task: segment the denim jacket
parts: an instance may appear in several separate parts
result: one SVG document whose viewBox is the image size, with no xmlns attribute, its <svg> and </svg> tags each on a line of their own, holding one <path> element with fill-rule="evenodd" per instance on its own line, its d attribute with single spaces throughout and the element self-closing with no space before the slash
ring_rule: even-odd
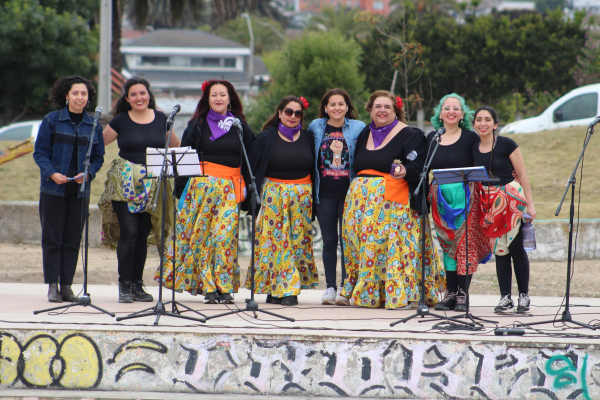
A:
<svg viewBox="0 0 600 400">
<path fill-rule="evenodd" d="M 354 154 L 358 137 L 361 132 L 366 126 L 364 122 L 357 120 L 345 118 L 345 123 L 342 129 L 344 137 L 348 147 L 350 168 L 350 181 L 356 177 L 356 173 L 353 168 Z M 320 118 L 311 122 L 307 130 L 313 133 L 315 140 L 315 162 L 314 166 L 315 170 L 315 202 L 319 203 L 320 174 L 317 169 L 319 153 L 319 149 L 325 133 L 327 118 Z"/>
<path fill-rule="evenodd" d="M 78 125 L 71 121 L 67 106 L 61 110 L 49 113 L 43 120 L 40 125 L 35 144 L 34 159 L 41 171 L 41 182 L 40 191 L 63 198 L 66 184 L 58 185 L 49 177 L 56 172 L 64 175 L 68 173 L 77 134 L 78 173 L 84 172 L 84 165 L 93 125 L 93 117 L 84 111 L 83 121 Z M 103 164 L 105 151 L 102 133 L 102 125 L 98 122 L 93 140 L 93 146 L 91 154 L 89 172 L 93 180 Z M 78 197 L 82 198 L 85 194 L 79 193 Z"/>
</svg>

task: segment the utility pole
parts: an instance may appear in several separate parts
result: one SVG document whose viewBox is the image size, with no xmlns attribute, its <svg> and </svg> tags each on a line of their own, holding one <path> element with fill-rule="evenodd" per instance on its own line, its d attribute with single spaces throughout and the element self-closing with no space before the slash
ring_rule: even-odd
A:
<svg viewBox="0 0 600 400">
<path fill-rule="evenodd" d="M 249 33 L 250 43 L 250 49 L 251 53 L 249 61 L 249 73 L 250 77 L 249 82 L 249 93 L 251 93 L 252 88 L 252 84 L 254 77 L 254 67 L 253 63 L 255 47 L 255 43 L 250 16 L 248 13 L 243 13 L 239 16 L 246 19 Z"/>
<path fill-rule="evenodd" d="M 105 114 L 109 114 L 112 108 L 111 87 L 111 52 L 112 30 L 112 0 L 101 0 L 100 21 L 100 41 L 99 64 L 98 100 L 98 105 L 103 108 Z"/>
</svg>

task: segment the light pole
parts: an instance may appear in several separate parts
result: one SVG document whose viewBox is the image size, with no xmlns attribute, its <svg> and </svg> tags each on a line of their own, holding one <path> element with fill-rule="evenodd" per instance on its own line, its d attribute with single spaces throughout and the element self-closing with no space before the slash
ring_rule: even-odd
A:
<svg viewBox="0 0 600 400">
<path fill-rule="evenodd" d="M 254 51 L 254 37 L 251 23 L 250 16 L 248 13 L 243 13 L 242 12 L 241 17 L 246 19 L 249 33 L 250 41 L 250 51 L 251 51 L 249 63 L 249 76 L 250 74 L 249 83 L 249 93 L 251 88 L 254 75 L 254 67 L 253 63 Z"/>
<path fill-rule="evenodd" d="M 98 105 L 102 107 L 107 113 L 110 113 L 111 107 L 111 47 L 112 25 L 112 0 L 101 0 L 100 25 L 100 43 L 99 66 L 98 99 Z"/>
</svg>

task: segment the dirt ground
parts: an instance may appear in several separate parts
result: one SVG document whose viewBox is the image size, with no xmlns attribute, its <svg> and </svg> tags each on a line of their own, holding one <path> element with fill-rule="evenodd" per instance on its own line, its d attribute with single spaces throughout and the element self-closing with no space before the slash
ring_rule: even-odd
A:
<svg viewBox="0 0 600 400">
<path fill-rule="evenodd" d="M 43 283 L 41 246 L 37 245 L 4 243 L 0 243 L 0 282 L 18 282 Z M 566 262 L 531 262 L 530 295 L 535 296 L 549 296 L 560 297 L 564 295 L 566 278 Z M 118 281 L 116 253 L 108 249 L 90 248 L 88 257 L 89 261 L 89 284 L 108 284 L 116 286 Z M 600 293 L 597 289 L 600 285 L 600 271 L 598 267 L 600 262 L 596 260 L 582 260 L 575 263 L 574 273 L 571 290 L 572 296 L 581 297 L 600 297 Z M 480 266 L 473 279 L 471 293 L 480 294 L 499 295 L 498 286 L 495 270 L 495 263 L 491 262 Z M 155 250 L 151 248 L 148 256 L 144 278 L 145 285 L 152 286 L 157 285 L 153 278 L 159 264 L 159 257 Z M 318 289 L 325 290 L 325 279 L 322 261 L 321 257 L 316 257 L 317 267 L 321 275 Z M 244 282 L 247 274 L 247 268 L 250 262 L 248 257 L 240 258 L 240 264 L 242 272 L 242 282 Z M 75 278 L 75 283 L 83 283 L 83 275 L 80 261 Z M 514 278 L 513 280 L 513 293 L 518 293 Z M 342 275 L 338 264 L 338 278 Z"/>
</svg>

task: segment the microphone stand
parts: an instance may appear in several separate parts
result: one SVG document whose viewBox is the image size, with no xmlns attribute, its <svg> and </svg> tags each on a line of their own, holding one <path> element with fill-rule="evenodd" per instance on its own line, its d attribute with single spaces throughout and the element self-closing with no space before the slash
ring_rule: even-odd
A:
<svg viewBox="0 0 600 400">
<path fill-rule="evenodd" d="M 536 325 L 561 322 L 564 323 L 569 322 L 582 327 L 594 330 L 597 328 L 595 327 L 572 319 L 570 311 L 570 298 L 571 276 L 572 255 L 573 243 L 573 233 L 574 213 L 576 173 L 583 157 L 589 142 L 594 132 L 594 123 L 592 123 L 589 128 L 589 134 L 584 143 L 582 150 L 566 186 L 564 193 L 555 213 L 555 217 L 559 215 L 563 204 L 569 189 L 571 189 L 571 198 L 569 220 L 569 233 L 566 288 L 565 301 L 565 308 L 560 319 L 558 319 L 529 323 L 519 323 L 519 326 L 523 326 L 526 327 Z"/>
<path fill-rule="evenodd" d="M 161 170 L 161 174 L 158 179 L 159 186 L 156 195 L 157 197 L 162 189 L 162 208 L 161 226 L 160 251 L 160 260 L 159 297 L 155 306 L 131 314 L 126 316 L 116 318 L 117 321 L 142 317 L 156 315 L 154 325 L 158 325 L 159 319 L 163 315 L 205 323 L 207 321 L 203 318 L 199 318 L 183 315 L 181 315 L 177 309 L 173 294 L 173 312 L 168 312 L 162 299 L 162 293 L 164 278 L 164 273 L 165 237 L 166 213 L 167 196 L 168 186 L 168 178 L 177 176 L 176 165 L 175 152 L 172 151 L 173 176 L 168 174 L 167 157 L 172 130 L 173 118 L 168 118 L 166 127 L 167 131 L 164 156 Z M 179 304 L 191 311 L 195 312 L 200 315 L 203 315 L 183 305 Z M 174 267 L 175 248 L 173 248 L 173 269 Z M 175 286 L 172 291 L 175 292 Z"/>
<path fill-rule="evenodd" d="M 95 132 L 100 114 L 98 118 L 94 118 L 94 121 L 91 136 L 84 163 L 84 171 L 83 180 L 80 189 L 80 193 L 84 193 L 84 249 L 83 272 L 84 281 L 83 284 L 83 294 L 79 297 L 79 301 L 67 305 L 59 306 L 42 310 L 34 311 L 34 315 L 45 312 L 68 308 L 72 306 L 77 306 L 90 307 L 114 317 L 116 315 L 92 304 L 91 297 L 87 290 L 88 272 L 88 250 L 89 244 L 88 240 L 89 228 L 89 213 L 90 191 L 89 170 L 91 157 L 91 153 L 93 145 Z M 77 145 L 74 150 L 77 151 Z"/>
<path fill-rule="evenodd" d="M 429 308 L 425 303 L 424 299 L 425 283 L 425 240 L 426 222 L 429 214 L 428 211 L 425 190 L 423 190 L 421 205 L 421 238 L 421 286 L 419 304 L 416 312 L 408 317 L 401 319 L 390 324 L 392 327 L 400 323 L 404 323 L 418 316 L 422 318 L 428 316 L 443 320 L 450 320 L 456 323 L 468 325 L 468 323 L 446 316 L 438 315 L 440 314 L 430 313 Z M 426 163 L 420 175 L 421 179 L 415 191 L 415 195 L 419 194 L 421 187 L 425 185 L 426 179 L 429 171 L 430 165 L 440 144 L 440 140 L 434 140 L 436 143 L 432 154 L 426 161 Z M 432 236 L 432 246 L 435 246 Z"/>
<path fill-rule="evenodd" d="M 252 230 L 251 245 L 251 264 L 250 268 L 251 278 L 251 295 L 250 299 L 246 299 L 246 308 L 244 309 L 231 310 L 227 312 L 207 317 L 206 320 L 212 319 L 248 311 L 253 313 L 255 319 L 258 319 L 257 312 L 261 312 L 273 316 L 293 322 L 295 322 L 295 319 L 277 314 L 269 311 L 260 309 L 258 303 L 254 300 L 255 282 L 255 270 L 254 259 L 255 237 L 255 209 L 257 204 L 260 205 L 260 198 L 258 193 L 254 175 L 252 171 L 246 150 L 244 145 L 243 136 L 243 130 L 240 123 L 238 122 L 234 124 L 238 129 L 239 137 L 241 142 L 241 146 L 245 162 L 249 172 L 251 182 L 248 186 L 251 204 L 250 203 L 252 219 L 251 226 Z"/>
</svg>

